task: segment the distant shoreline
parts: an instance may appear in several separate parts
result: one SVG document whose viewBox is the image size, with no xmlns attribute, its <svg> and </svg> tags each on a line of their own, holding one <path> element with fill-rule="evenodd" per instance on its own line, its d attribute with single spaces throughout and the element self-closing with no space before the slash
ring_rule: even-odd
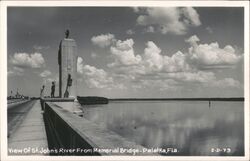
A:
<svg viewBox="0 0 250 161">
<path fill-rule="evenodd" d="M 108 100 L 110 101 L 244 101 L 244 97 L 233 97 L 229 98 L 114 98 Z"/>
</svg>

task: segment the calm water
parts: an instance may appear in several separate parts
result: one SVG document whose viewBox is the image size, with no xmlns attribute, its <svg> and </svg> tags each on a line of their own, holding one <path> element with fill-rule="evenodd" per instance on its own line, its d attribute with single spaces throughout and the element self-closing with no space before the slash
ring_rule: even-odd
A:
<svg viewBox="0 0 250 161">
<path fill-rule="evenodd" d="M 169 154 L 172 155 L 244 155 L 244 102 L 211 102 L 211 107 L 209 108 L 208 102 L 196 101 L 120 101 L 114 102 L 109 103 L 108 105 L 96 105 L 84 106 L 84 117 L 106 128 L 115 132 L 128 140 L 133 141 L 148 148 L 156 147 L 167 148 L 177 148 L 179 153 Z M 211 152 L 212 148 L 231 148 L 226 152 Z"/>
</svg>

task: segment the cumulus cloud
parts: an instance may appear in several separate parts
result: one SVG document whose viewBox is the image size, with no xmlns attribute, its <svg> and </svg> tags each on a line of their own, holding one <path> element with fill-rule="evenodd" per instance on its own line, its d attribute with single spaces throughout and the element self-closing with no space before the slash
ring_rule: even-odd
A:
<svg viewBox="0 0 250 161">
<path fill-rule="evenodd" d="M 204 44 L 199 44 L 200 39 L 195 34 L 186 40 L 191 46 L 188 51 L 184 53 L 178 50 L 174 55 L 161 50 L 153 41 L 148 41 L 143 53 L 137 55 L 134 50 L 134 39 L 118 40 L 114 39 L 110 45 L 110 51 L 113 61 L 107 65 L 113 73 L 108 73 L 104 70 L 90 65 L 84 64 L 82 58 L 78 58 L 78 73 L 82 74 L 86 83 L 92 88 L 114 88 L 125 87 L 124 84 L 118 81 L 131 82 L 131 86 L 134 88 L 143 88 L 145 89 L 151 87 L 159 88 L 159 90 L 174 90 L 181 89 L 185 83 L 189 83 L 193 86 L 198 85 L 205 87 L 216 87 L 214 88 L 223 87 L 221 88 L 228 87 L 237 88 L 240 86 L 240 82 L 232 78 L 228 78 L 217 80 L 215 73 L 211 71 L 201 70 L 208 67 L 217 67 L 220 65 L 233 65 L 237 63 L 241 56 L 237 55 L 235 49 L 229 45 L 223 48 L 220 48 L 218 43 Z M 188 24 L 198 25 L 198 19 L 192 21 Z M 190 13 L 189 18 L 194 14 L 195 13 Z"/>
<path fill-rule="evenodd" d="M 186 63 L 186 59 L 185 55 L 181 52 L 179 51 L 174 54 L 171 56 L 163 55 L 161 54 L 161 50 L 154 42 L 150 41 L 146 44 L 147 46 L 144 51 L 143 58 L 143 64 L 145 65 L 145 69 L 146 69 L 148 73 L 157 71 L 159 72 L 180 72 L 185 71 L 190 69 L 189 65 Z"/>
<path fill-rule="evenodd" d="M 91 40 L 93 44 L 98 46 L 102 48 L 109 46 L 110 46 L 115 39 L 115 36 L 112 34 L 108 33 L 106 34 L 102 34 L 97 36 L 93 36 L 91 39 Z"/>
<path fill-rule="evenodd" d="M 82 57 L 78 57 L 77 62 L 77 71 L 78 73 L 83 74 L 84 70 L 82 69 L 84 68 L 83 61 Z"/>
<path fill-rule="evenodd" d="M 192 63 L 196 65 L 200 68 L 207 68 L 224 67 L 228 67 L 234 65 L 239 62 L 242 57 L 242 55 L 238 55 L 233 47 L 227 44 L 224 48 L 220 48 L 218 43 L 214 42 L 209 44 L 198 44 L 199 38 L 195 35 L 189 38 L 186 42 L 190 43 L 191 47 L 190 47 L 188 52 L 188 56 Z"/>
<path fill-rule="evenodd" d="M 117 41 L 115 46 L 111 46 L 110 51 L 115 60 L 114 62 L 109 64 L 108 66 L 111 67 L 116 66 L 120 66 L 124 71 L 124 69 L 131 70 L 131 68 L 133 68 L 133 72 L 145 73 L 150 73 L 155 71 L 174 72 L 183 71 L 189 68 L 188 64 L 185 61 L 185 55 L 180 52 L 180 51 L 176 53 L 171 56 L 166 56 L 161 55 L 161 49 L 152 41 L 147 42 L 146 45 L 147 46 L 144 50 L 144 53 L 141 55 L 135 55 L 133 47 L 134 43 L 133 39 L 128 39 L 124 41 L 120 40 Z M 123 67 L 126 66 L 130 66 L 126 68 Z M 146 71 L 142 72 L 142 70 Z"/>
<path fill-rule="evenodd" d="M 199 20 L 199 15 L 195 9 L 191 7 L 184 8 L 176 7 L 163 8 L 163 7 L 156 7 L 154 8 L 147 8 L 143 10 L 141 10 L 141 14 L 137 19 L 137 23 L 138 25 L 147 26 L 153 26 L 157 27 L 157 31 L 159 31 L 163 34 L 171 33 L 173 34 L 182 35 L 186 33 L 189 27 L 193 26 L 197 26 L 201 25 L 200 18 Z M 136 7 L 135 11 L 140 13 L 140 9 Z"/>
<path fill-rule="evenodd" d="M 96 68 L 95 66 L 87 65 L 89 64 L 84 64 L 82 57 L 78 57 L 77 64 L 77 70 L 80 75 L 88 86 L 90 88 L 104 88 L 108 89 L 116 87 L 118 88 L 122 87 L 118 84 L 114 83 L 114 81 L 112 77 L 110 76 L 109 75 L 105 70 Z"/>
<path fill-rule="evenodd" d="M 15 66 L 23 68 L 28 68 L 26 67 L 33 68 L 40 68 L 44 66 L 45 65 L 45 61 L 41 53 L 28 54 L 26 53 L 15 53 L 13 57 L 12 55 L 10 58 L 10 63 L 14 65 Z"/>
<path fill-rule="evenodd" d="M 84 75 L 88 76 L 87 77 L 86 82 L 89 86 L 91 88 L 103 88 L 107 87 L 108 84 L 113 83 L 113 81 L 112 77 L 108 77 L 107 73 L 102 69 L 99 69 L 93 66 L 87 65 L 86 64 L 83 68 Z"/>
<path fill-rule="evenodd" d="M 44 70 L 41 74 L 40 72 L 40 77 L 44 78 L 50 76 L 52 73 L 48 70 Z"/>
<path fill-rule="evenodd" d="M 186 8 L 181 8 L 181 14 L 183 14 L 184 18 L 183 16 L 184 20 L 183 21 L 187 24 L 189 24 L 195 26 L 200 26 L 201 24 L 199 17 L 199 15 L 195 9 L 191 7 L 184 7 Z"/>
<path fill-rule="evenodd" d="M 163 64 L 163 56 L 159 53 L 161 53 L 161 49 L 157 46 L 156 45 L 154 42 L 150 41 L 146 43 L 147 47 L 144 50 L 144 64 L 146 64 L 149 68 L 153 69 L 154 67 L 156 70 L 160 70 L 162 68 Z"/>
<path fill-rule="evenodd" d="M 133 39 L 128 39 L 124 41 L 118 40 L 113 47 L 112 45 L 110 49 L 112 56 L 115 58 L 115 62 L 108 65 L 111 66 L 109 67 L 120 65 L 134 65 L 138 64 L 141 60 L 141 56 L 140 55 L 136 55 L 135 56 L 133 47 L 134 43 Z"/>
<path fill-rule="evenodd" d="M 152 41 L 148 41 L 146 44 L 146 48 L 144 49 L 144 53 L 140 55 L 135 55 L 133 48 L 133 39 L 129 39 L 124 41 L 118 40 L 118 41 L 115 47 L 111 47 L 111 52 L 114 58 L 115 58 L 115 62 L 109 64 L 109 67 L 118 66 L 117 70 L 124 73 L 127 72 L 131 74 L 151 74 L 155 72 L 177 72 L 186 71 L 190 69 L 190 66 L 187 64 L 185 55 L 179 51 L 171 56 L 163 55 L 160 53 L 162 52 L 160 48 Z"/>
<path fill-rule="evenodd" d="M 196 43 L 200 41 L 200 39 L 195 35 L 194 35 L 189 38 L 185 40 L 185 42 L 190 43 L 191 46 L 194 46 L 198 44 Z"/>
<path fill-rule="evenodd" d="M 179 51 L 177 52 L 170 57 L 168 56 L 164 56 L 163 66 L 163 70 L 166 72 L 180 72 L 187 71 L 191 70 L 191 68 L 189 64 L 187 63 L 186 58 L 186 56 L 181 52 Z"/>
<path fill-rule="evenodd" d="M 140 57 L 139 61 L 136 61 L 136 63 L 126 63 L 125 59 L 123 59 L 119 55 L 119 61 L 115 61 L 116 68 L 114 70 L 122 79 L 130 81 L 134 84 L 135 88 L 146 88 L 147 85 L 155 86 L 154 82 L 161 84 L 158 89 L 164 90 L 168 90 L 179 89 L 182 87 L 178 83 L 183 84 L 190 83 L 194 85 L 201 85 L 205 87 L 212 87 L 219 88 L 217 87 L 225 88 L 223 87 L 237 88 L 240 86 L 240 82 L 231 78 L 217 80 L 215 73 L 211 71 L 204 71 L 200 69 L 200 66 L 196 66 L 196 64 L 191 61 L 193 55 L 189 53 L 183 53 L 179 51 L 175 53 L 170 56 L 166 53 L 161 54 L 163 51 L 152 41 L 148 41 L 145 48 L 143 53 L 137 56 Z M 198 37 L 194 35 L 185 41 L 191 44 L 191 48 L 198 48 L 201 46 L 197 43 L 200 41 Z M 120 46 L 120 51 L 126 51 L 128 50 L 133 51 L 132 38 L 128 44 L 128 42 Z M 225 50 L 225 51 L 233 53 L 233 49 L 228 46 L 227 45 L 224 49 L 220 49 L 218 45 L 213 51 L 215 52 L 220 51 L 216 54 L 225 54 L 220 50 Z M 161 80 L 171 80 L 176 83 L 169 84 L 169 82 L 159 81 Z M 134 52 L 131 52 L 133 56 L 133 61 L 136 57 Z M 196 60 L 201 64 L 205 63 L 198 59 Z M 140 80 L 140 84 L 138 84 L 138 80 Z M 124 40 L 119 42 L 125 42 Z M 120 54 L 125 54 L 121 52 Z M 209 64 L 210 66 L 213 64 Z M 218 65 L 218 63 L 215 64 Z"/>
<path fill-rule="evenodd" d="M 121 40 L 117 40 L 115 44 L 110 47 L 110 51 L 115 61 L 107 65 L 110 67 L 119 67 L 117 70 L 124 73 L 126 72 L 136 74 L 151 74 L 155 72 L 171 73 L 182 72 L 191 72 L 203 69 L 223 67 L 226 67 L 234 65 L 241 59 L 242 55 L 237 55 L 235 50 L 232 46 L 228 45 L 223 48 L 220 48 L 218 43 L 204 44 L 198 44 L 200 40 L 195 34 L 188 39 L 184 41 L 188 42 L 191 46 L 186 54 L 179 51 L 169 56 L 169 54 L 164 51 L 162 55 L 162 50 L 152 41 L 148 41 L 144 50 L 144 53 L 140 54 L 135 54 L 134 49 L 134 43 L 133 39 Z"/>
</svg>

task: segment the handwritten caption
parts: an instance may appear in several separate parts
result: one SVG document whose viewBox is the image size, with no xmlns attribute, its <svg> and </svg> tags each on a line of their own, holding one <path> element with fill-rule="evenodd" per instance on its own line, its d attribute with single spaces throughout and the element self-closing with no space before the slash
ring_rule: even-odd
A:
<svg viewBox="0 0 250 161">
<path fill-rule="evenodd" d="M 9 154 L 39 154 L 43 155 L 53 154 L 62 155 L 71 154 L 106 154 L 113 155 L 111 154 L 122 155 L 148 155 L 152 155 L 157 154 L 166 155 L 178 153 L 178 149 L 176 148 L 139 148 L 141 149 L 135 148 L 92 148 L 88 149 L 82 148 L 76 148 L 66 149 L 64 148 L 52 149 L 40 147 L 28 147 L 26 148 L 19 149 L 17 148 L 9 148 L 8 150 Z"/>
</svg>

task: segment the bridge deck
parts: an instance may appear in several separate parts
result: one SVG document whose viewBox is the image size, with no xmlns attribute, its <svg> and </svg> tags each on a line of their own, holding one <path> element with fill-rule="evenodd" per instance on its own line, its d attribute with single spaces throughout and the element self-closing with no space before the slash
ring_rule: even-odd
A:
<svg viewBox="0 0 250 161">
<path fill-rule="evenodd" d="M 17 155 L 43 155 L 40 153 L 42 148 L 47 150 L 48 146 L 47 139 L 44 122 L 43 119 L 43 114 L 41 108 L 40 102 L 41 101 L 37 100 L 24 119 L 20 125 L 16 130 L 15 132 L 8 140 L 9 155 L 15 155 L 15 153 L 10 153 L 10 149 L 14 149 L 23 150 L 27 148 L 32 150 L 32 148 L 34 149 L 38 149 L 38 151 L 29 151 L 16 154 Z"/>
</svg>

